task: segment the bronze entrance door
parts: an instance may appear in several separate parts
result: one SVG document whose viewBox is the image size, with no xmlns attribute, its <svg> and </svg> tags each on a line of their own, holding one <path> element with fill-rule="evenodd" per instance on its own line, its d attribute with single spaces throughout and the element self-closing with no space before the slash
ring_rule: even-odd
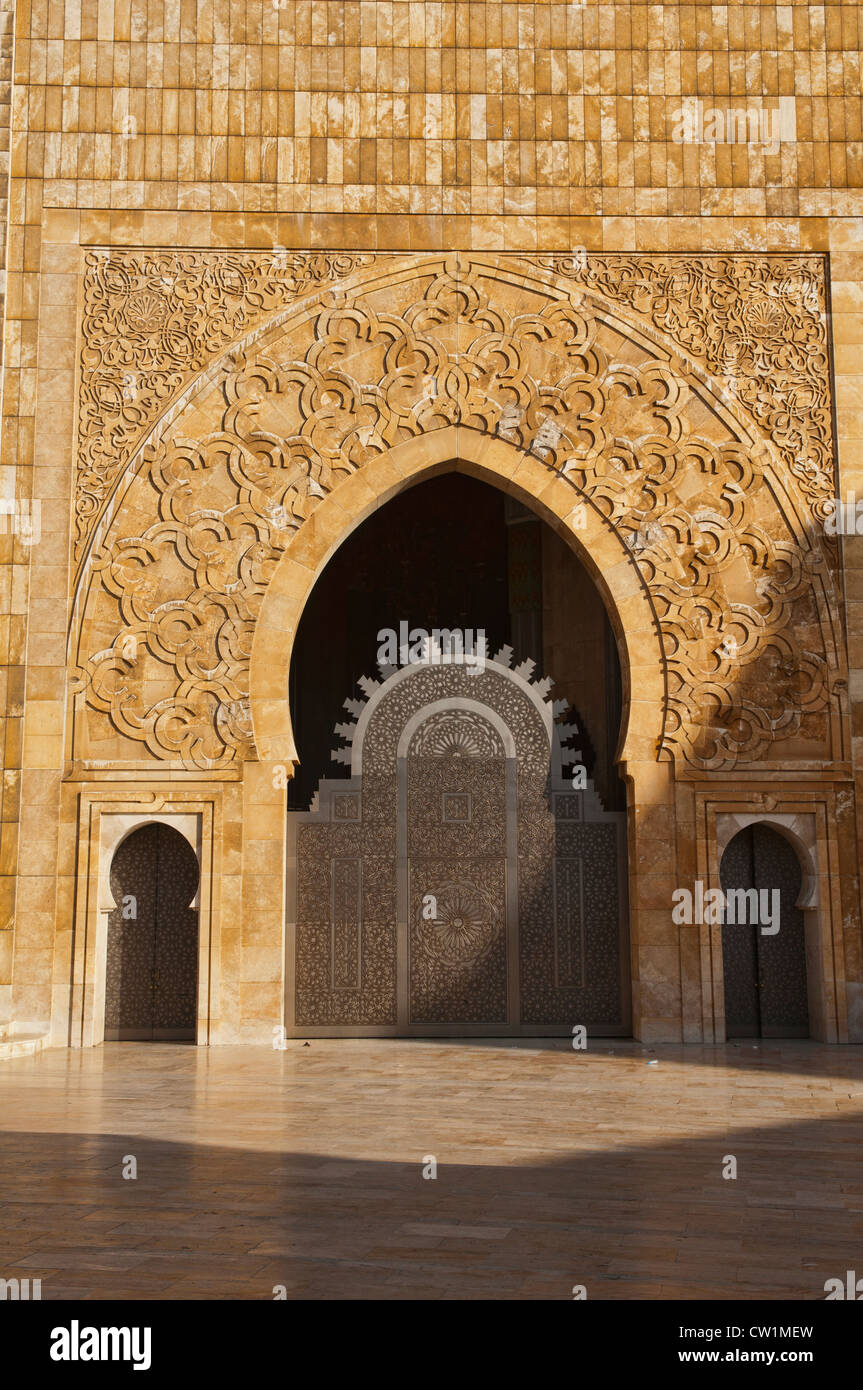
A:
<svg viewBox="0 0 863 1390">
<path fill-rule="evenodd" d="M 575 792 L 563 769 L 577 754 L 564 746 L 574 731 L 557 722 L 546 682 L 531 682 L 532 662 L 513 670 L 505 651 L 476 671 L 458 663 L 399 668 L 380 682 L 366 682 L 367 703 L 349 702 L 357 722 L 338 727 L 350 746 L 336 751 L 352 775 L 323 781 L 310 811 L 288 814 L 286 1029 L 289 1036 L 366 1035 L 391 1036 L 565 1034 L 582 1025 L 595 1034 L 627 1035 L 630 1027 L 625 885 L 625 817 L 604 811 L 590 786 Z"/>
<path fill-rule="evenodd" d="M 722 938 L 726 1037 L 809 1037 L 809 1018 L 803 913 L 796 907 L 803 878 L 795 852 L 787 840 L 769 826 L 755 824 L 739 832 L 728 845 L 721 861 L 720 880 L 724 892 L 739 889 L 778 895 L 778 931 L 762 932 L 760 923 L 723 921 Z"/>
<path fill-rule="evenodd" d="M 516 795 L 515 759 L 506 759 L 502 738 L 487 717 L 471 709 L 450 706 L 430 714 L 412 736 L 401 769 L 399 829 L 406 881 L 407 909 L 399 914 L 407 921 L 407 987 L 401 991 L 400 1025 L 407 1028 L 423 1025 L 509 1025 L 518 1023 L 516 990 L 517 950 L 514 907 L 508 901 L 508 887 L 514 883 L 517 870 L 515 825 Z"/>
<path fill-rule="evenodd" d="M 180 832 L 160 822 L 134 830 L 118 847 L 111 866 L 110 883 L 116 905 L 108 919 L 105 1028 L 105 1040 L 195 1040 L 197 986 L 198 912 L 190 904 L 197 890 L 199 873 L 196 855 Z"/>
</svg>

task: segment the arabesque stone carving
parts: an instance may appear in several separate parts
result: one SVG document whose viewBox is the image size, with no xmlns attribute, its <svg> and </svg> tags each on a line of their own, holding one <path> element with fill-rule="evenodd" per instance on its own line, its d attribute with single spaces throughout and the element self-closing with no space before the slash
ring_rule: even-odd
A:
<svg viewBox="0 0 863 1390">
<path fill-rule="evenodd" d="M 836 493 L 829 390 L 829 355 L 823 259 L 819 256 L 745 255 L 590 255 L 538 255 L 535 262 L 643 315 L 739 400 L 772 440 L 819 521 L 828 514 L 826 504 Z"/>
<path fill-rule="evenodd" d="M 268 582 L 294 535 L 339 480 L 399 443 L 452 424 L 508 441 L 572 483 L 573 530 L 584 505 L 600 514 L 649 592 L 665 649 L 667 694 L 662 750 L 703 770 L 766 759 L 778 741 L 801 757 L 827 758 L 844 681 L 831 626 L 832 579 L 813 513 L 834 487 L 828 437 L 821 432 L 830 397 L 820 355 L 811 353 L 805 375 L 817 397 L 811 417 L 811 469 L 791 468 L 781 457 L 801 427 L 797 414 L 772 418 L 741 376 L 736 407 L 683 360 L 674 346 L 670 294 L 660 316 L 656 258 L 625 258 L 653 307 L 640 333 L 587 284 L 573 295 L 564 264 L 526 275 L 524 259 L 466 255 L 388 261 L 389 270 L 310 297 L 247 347 L 233 350 L 206 385 L 129 466 L 122 505 L 105 511 L 87 569 L 79 644 L 80 687 L 87 709 L 153 757 L 192 767 L 227 767 L 254 752 L 247 669 L 255 623 Z M 800 384 L 801 341 L 779 341 L 779 312 L 796 321 L 779 294 L 739 309 L 748 324 L 741 351 L 769 353 L 775 375 L 762 381 L 777 409 Z M 143 295 L 134 310 L 167 350 L 175 350 L 166 317 L 147 313 Z M 708 360 L 722 348 L 722 319 L 717 313 L 711 350 L 696 317 L 692 353 Z M 788 274 L 815 274 L 816 258 L 790 258 Z M 725 301 L 736 324 L 735 281 L 729 278 Z M 711 264 L 693 284 L 714 284 L 718 257 Z M 627 302 L 647 311 L 638 291 Z"/>
<path fill-rule="evenodd" d="M 282 248 L 268 253 L 175 251 L 89 251 L 84 281 L 75 550 L 78 559 L 107 494 L 147 428 L 195 373 L 266 313 L 290 302 L 314 286 L 344 277 L 374 258 L 363 253 L 289 252 Z"/>
</svg>

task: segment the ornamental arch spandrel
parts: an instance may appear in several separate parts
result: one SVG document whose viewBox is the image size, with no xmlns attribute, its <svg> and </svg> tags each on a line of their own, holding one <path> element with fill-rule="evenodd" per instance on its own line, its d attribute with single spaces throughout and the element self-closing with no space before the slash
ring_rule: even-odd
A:
<svg viewBox="0 0 863 1390">
<path fill-rule="evenodd" d="M 697 798 L 731 786 L 798 800 L 832 794 L 848 755 L 844 642 L 838 599 L 838 557 L 823 538 L 822 519 L 834 493 L 822 263 L 818 257 L 701 257 L 445 255 L 331 257 L 288 291 L 264 256 L 190 258 L 110 252 L 93 258 L 88 272 L 82 370 L 67 780 L 90 785 L 124 772 L 124 796 L 169 782 L 228 808 L 222 929 L 221 1011 L 209 1034 L 219 1040 L 267 1040 L 279 1014 L 283 965 L 284 798 L 272 770 L 295 759 L 287 692 L 292 642 L 305 600 L 329 557 L 366 516 L 417 480 L 454 467 L 484 478 L 529 505 L 575 548 L 597 583 L 618 639 L 625 708 L 619 755 L 628 783 L 633 1012 L 638 1037 L 699 1039 L 713 1035 L 709 941 L 670 922 L 672 887 L 710 860 Z M 190 282 L 212 303 L 214 328 L 203 348 L 186 311 Z M 99 346 L 114 322 L 150 345 L 125 363 Z M 857 918 L 832 952 L 851 982 L 860 966 Z M 835 857 L 852 831 L 850 798 L 833 829 Z M 838 1038 L 847 1025 L 841 1007 L 830 1026 Z M 825 911 L 822 931 L 839 931 Z"/>
</svg>

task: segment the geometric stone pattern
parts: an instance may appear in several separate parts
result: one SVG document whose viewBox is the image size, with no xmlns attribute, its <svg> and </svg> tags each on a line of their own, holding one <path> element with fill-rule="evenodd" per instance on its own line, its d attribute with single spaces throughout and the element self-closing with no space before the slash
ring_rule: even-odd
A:
<svg viewBox="0 0 863 1390">
<path fill-rule="evenodd" d="M 537 263 L 642 313 L 745 408 L 773 442 L 818 519 L 825 517 L 824 501 L 835 494 L 825 273 L 823 257 L 750 255 L 658 256 L 575 256 L 558 253 L 535 257 Z"/>
<path fill-rule="evenodd" d="M 611 308 L 610 256 L 591 273 L 603 293 L 573 281 L 569 264 L 530 271 L 523 257 L 460 255 L 381 259 L 332 289 L 302 300 L 265 332 L 211 367 L 195 396 L 168 415 L 130 462 L 101 520 L 82 582 L 78 663 L 88 723 L 76 719 L 75 756 L 115 733 L 114 760 L 150 757 L 190 768 L 228 767 L 253 753 L 247 668 L 255 622 L 275 564 L 322 497 L 393 445 L 449 425 L 505 439 L 572 484 L 575 531 L 578 503 L 593 508 L 617 535 L 652 603 L 666 652 L 666 709 L 661 749 L 701 770 L 835 756 L 832 729 L 846 688 L 830 612 L 836 605 L 829 553 L 818 533 L 819 510 L 835 488 L 827 425 L 830 401 L 823 344 L 823 265 L 818 257 L 748 257 L 735 274 L 752 283 L 742 312 L 731 258 L 705 258 L 699 275 L 657 258 L 617 257 L 616 283 L 627 312 Z M 702 364 L 732 352 L 736 376 L 714 382 Z M 685 329 L 689 303 L 701 304 L 700 327 Z M 780 457 L 797 439 L 801 444 L 794 468 Z M 677 345 L 672 291 L 680 304 Z"/>
<path fill-rule="evenodd" d="M 76 559 L 80 557 L 106 496 L 149 424 L 158 417 L 183 385 L 263 314 L 286 304 L 316 285 L 342 277 L 373 259 L 370 255 L 343 253 L 289 253 L 284 250 L 267 253 L 133 252 L 90 251 L 86 258 L 81 329 L 82 341 L 76 493 Z"/>
<path fill-rule="evenodd" d="M 272 253 L 96 250 L 87 254 L 83 294 L 78 469 L 76 485 L 76 555 L 80 555 L 109 489 L 143 435 L 195 373 L 262 316 L 331 281 L 339 281 L 376 259 L 372 254 L 287 252 L 283 249 Z M 742 402 L 775 443 L 816 512 L 834 492 L 823 257 L 746 255 L 709 256 L 636 256 L 551 253 L 529 259 L 645 316 Z M 781 357 L 782 380 L 776 381 L 776 358 Z"/>
</svg>

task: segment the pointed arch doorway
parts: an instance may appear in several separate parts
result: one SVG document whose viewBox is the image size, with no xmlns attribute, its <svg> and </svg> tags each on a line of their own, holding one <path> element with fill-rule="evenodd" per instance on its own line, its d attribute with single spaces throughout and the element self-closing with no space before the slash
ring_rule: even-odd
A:
<svg viewBox="0 0 863 1390">
<path fill-rule="evenodd" d="M 336 553 L 309 598 L 296 639 L 291 674 L 292 713 L 300 766 L 289 793 L 287 1027 L 289 1034 L 564 1034 L 581 1025 L 600 1035 L 630 1032 L 624 791 L 614 763 L 622 706 L 616 647 L 600 597 L 573 553 L 536 515 L 475 478 L 447 474 L 416 486 L 378 510 Z M 483 664 L 455 660 L 376 668 L 381 635 L 406 623 L 409 631 L 484 633 L 490 659 Z M 351 776 L 333 776 L 333 730 L 350 744 L 335 754 Z M 559 686 L 542 676 L 554 664 Z"/>
</svg>

